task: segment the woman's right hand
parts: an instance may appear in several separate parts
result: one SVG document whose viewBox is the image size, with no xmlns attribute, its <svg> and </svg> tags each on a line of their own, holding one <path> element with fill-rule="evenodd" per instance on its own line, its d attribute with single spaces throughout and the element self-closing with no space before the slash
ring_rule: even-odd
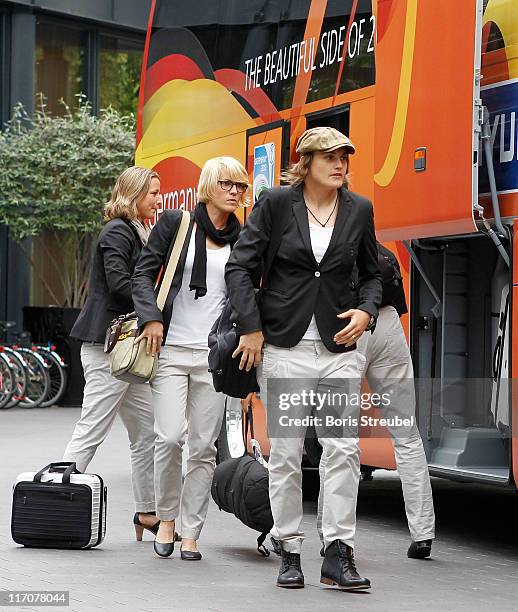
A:
<svg viewBox="0 0 518 612">
<path fill-rule="evenodd" d="M 152 355 L 153 357 L 160 352 L 163 336 L 163 323 L 159 321 L 151 321 L 146 323 L 142 332 L 134 341 L 136 345 L 141 339 L 146 338 L 147 340 L 147 344 L 146 351 L 147 355 Z"/>
</svg>

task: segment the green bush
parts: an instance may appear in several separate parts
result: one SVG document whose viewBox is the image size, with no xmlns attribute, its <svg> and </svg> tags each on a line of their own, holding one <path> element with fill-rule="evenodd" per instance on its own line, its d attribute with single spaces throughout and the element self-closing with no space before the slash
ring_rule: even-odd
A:
<svg viewBox="0 0 518 612">
<path fill-rule="evenodd" d="M 62 286 L 62 299 L 58 299 L 45 280 L 41 279 L 56 303 L 66 306 L 82 306 L 86 295 L 88 270 L 95 238 L 103 223 L 103 208 L 118 175 L 133 162 L 135 144 L 134 133 L 134 117 L 122 115 L 110 108 L 102 111 L 98 117 L 92 115 L 91 106 L 80 97 L 77 109 L 66 108 L 65 116 L 51 116 L 45 112 L 44 102 L 31 118 L 21 106 L 16 107 L 12 118 L 0 134 L 0 223 L 8 226 L 10 237 L 21 244 L 24 239 L 50 234 L 55 240 L 51 241 L 62 248 L 62 253 L 47 252 Z M 32 253 L 25 251 L 33 267 Z"/>
</svg>

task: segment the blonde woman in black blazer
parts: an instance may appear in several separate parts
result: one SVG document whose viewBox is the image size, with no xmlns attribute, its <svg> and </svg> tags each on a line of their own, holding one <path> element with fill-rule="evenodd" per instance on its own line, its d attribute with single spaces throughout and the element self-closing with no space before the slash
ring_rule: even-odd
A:
<svg viewBox="0 0 518 612">
<path fill-rule="evenodd" d="M 304 587 L 304 578 L 299 561 L 303 537 L 302 524 L 301 463 L 306 427 L 281 419 L 286 416 L 304 417 L 325 416 L 328 406 L 316 414 L 311 405 L 297 403 L 295 396 L 304 388 L 307 392 L 325 392 L 342 380 L 350 395 L 360 392 L 360 374 L 363 357 L 356 349 L 356 342 L 364 331 L 373 328 L 381 299 L 381 277 L 378 267 L 372 205 L 368 200 L 347 190 L 348 157 L 355 149 L 347 137 L 336 130 L 323 127 L 306 131 L 296 145 L 302 159 L 285 175 L 291 187 L 270 190 L 261 195 L 246 223 L 226 266 L 226 280 L 241 339 L 236 353 L 242 369 L 257 366 L 262 401 L 266 402 L 271 446 L 269 462 L 271 507 L 274 520 L 272 535 L 282 546 L 282 561 L 276 585 L 291 588 Z M 326 549 L 320 581 L 346 589 L 365 589 L 370 587 L 369 579 L 360 577 L 355 567 L 353 552 L 356 514 L 356 501 L 360 470 L 357 431 L 353 426 L 347 431 L 331 432 L 314 421 L 317 434 L 328 458 L 325 480 L 322 527 Z M 259 303 L 254 299 L 253 279 L 268 247 L 272 229 L 282 218 L 284 225 L 282 240 L 262 288 Z M 355 264 L 359 272 L 358 289 L 354 288 L 352 274 Z M 359 409 L 348 415 L 358 416 Z"/>
<path fill-rule="evenodd" d="M 115 418 L 119 414 L 128 432 L 131 450 L 132 480 L 136 512 L 133 519 L 137 539 L 141 540 L 144 527 L 156 534 L 159 523 L 155 516 L 154 483 L 154 433 L 150 390 L 148 385 L 126 383 L 111 377 L 108 358 L 103 347 L 106 330 L 111 320 L 134 309 L 131 291 L 131 276 L 149 233 L 145 220 L 153 218 L 161 202 L 159 174 L 142 167 L 132 167 L 125 170 L 118 178 L 109 201 L 104 210 L 106 223 L 98 239 L 94 252 L 87 300 L 71 332 L 71 336 L 82 340 L 81 359 L 84 371 L 85 383 L 82 411 L 64 455 L 64 461 L 74 461 L 82 472 L 86 469 L 98 447 L 107 437 Z"/>
</svg>

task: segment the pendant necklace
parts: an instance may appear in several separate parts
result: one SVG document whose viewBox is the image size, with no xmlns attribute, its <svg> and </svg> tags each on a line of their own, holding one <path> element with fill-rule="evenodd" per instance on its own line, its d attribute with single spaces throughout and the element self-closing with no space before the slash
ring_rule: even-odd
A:
<svg viewBox="0 0 518 612">
<path fill-rule="evenodd" d="M 317 222 L 321 227 L 326 227 L 327 224 L 331 218 L 335 211 L 338 203 L 339 196 L 338 193 L 332 210 L 326 221 L 323 223 L 319 220 L 309 208 L 305 202 L 306 208 L 309 213 Z"/>
</svg>

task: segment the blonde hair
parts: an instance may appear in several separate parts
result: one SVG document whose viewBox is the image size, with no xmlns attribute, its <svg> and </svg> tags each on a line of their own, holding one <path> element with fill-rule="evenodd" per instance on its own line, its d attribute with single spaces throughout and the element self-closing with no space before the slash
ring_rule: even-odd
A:
<svg viewBox="0 0 518 612">
<path fill-rule="evenodd" d="M 301 156 L 298 162 L 292 164 L 285 170 L 281 172 L 281 182 L 282 182 L 291 186 L 297 186 L 304 182 L 309 172 L 313 159 L 313 152 L 309 152 Z M 348 188 L 350 183 L 350 174 L 348 173 L 344 176 L 343 187 Z"/>
<path fill-rule="evenodd" d="M 137 209 L 137 205 L 144 196 L 148 193 L 152 178 L 160 179 L 158 173 L 152 170 L 136 166 L 132 166 L 123 171 L 118 178 L 113 189 L 110 200 L 105 204 L 104 211 L 104 220 L 108 221 L 112 219 L 119 218 L 131 220 L 137 219 L 138 214 Z"/>
<path fill-rule="evenodd" d="M 201 172 L 198 185 L 198 201 L 207 203 L 215 198 L 218 181 L 222 178 L 222 171 L 226 171 L 229 180 L 249 184 L 247 171 L 239 161 L 232 157 L 222 156 L 210 159 L 204 164 Z M 248 189 L 244 194 L 238 193 L 240 201 L 240 206 L 245 207 L 251 205 L 251 200 Z"/>
</svg>

